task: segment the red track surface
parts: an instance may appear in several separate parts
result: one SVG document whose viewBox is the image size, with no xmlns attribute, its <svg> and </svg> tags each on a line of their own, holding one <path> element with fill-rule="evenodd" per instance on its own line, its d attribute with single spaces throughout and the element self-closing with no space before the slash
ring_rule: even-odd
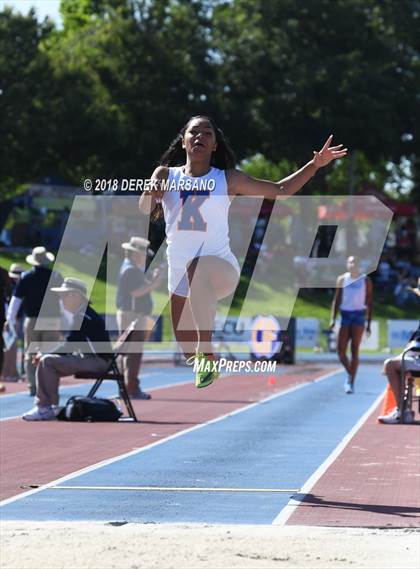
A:
<svg viewBox="0 0 420 569">
<path fill-rule="evenodd" d="M 297 508 L 288 521 L 287 525 L 299 525 L 349 527 L 420 527 L 420 516 L 419 484 L 420 478 L 420 446 L 419 425 L 381 425 L 376 422 L 376 418 L 380 413 L 380 405 L 378 407 L 312 489 L 311 492 Z"/>
<path fill-rule="evenodd" d="M 133 402 L 141 423 L 78 423 L 52 422 L 28 423 L 19 418 L 1 422 L 0 454 L 8 459 L 2 459 L 0 498 L 4 499 L 26 491 L 30 485 L 45 484 L 82 468 L 147 445 L 178 432 L 228 413 L 295 385 L 316 379 L 325 373 L 326 369 L 294 366 L 288 374 L 277 375 L 275 385 L 269 384 L 267 375 L 236 375 L 222 379 L 208 388 L 199 391 L 191 384 L 155 390 L 151 402 Z"/>
</svg>

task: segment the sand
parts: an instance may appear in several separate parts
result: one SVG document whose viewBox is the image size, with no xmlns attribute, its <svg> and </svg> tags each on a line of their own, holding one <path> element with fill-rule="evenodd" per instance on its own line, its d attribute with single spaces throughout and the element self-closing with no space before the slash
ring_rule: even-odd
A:
<svg viewBox="0 0 420 569">
<path fill-rule="evenodd" d="M 416 569 L 420 567 L 420 532 L 412 529 L 390 530 L 346 528 L 320 528 L 297 526 L 284 527 L 243 525 L 237 526 L 134 524 L 101 523 L 13 522 L 1 522 L 1 550 L 0 569 L 168 569 L 293 568 L 317 568 Z"/>
</svg>

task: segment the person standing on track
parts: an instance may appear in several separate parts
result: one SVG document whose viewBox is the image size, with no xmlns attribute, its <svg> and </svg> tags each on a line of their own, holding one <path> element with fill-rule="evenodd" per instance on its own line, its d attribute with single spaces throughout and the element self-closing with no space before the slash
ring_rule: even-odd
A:
<svg viewBox="0 0 420 569">
<path fill-rule="evenodd" d="M 17 368 L 18 338 L 20 334 L 23 323 L 23 306 L 21 306 L 16 317 L 16 323 L 15 338 L 12 344 L 4 354 L 3 371 L 3 377 L 5 381 L 17 381 L 21 378 Z M 25 270 L 22 264 L 12 263 L 10 267 L 8 275 L 11 280 L 14 290 L 17 286 L 18 282 Z"/>
<path fill-rule="evenodd" d="M 345 157 L 347 150 L 340 145 L 331 147 L 332 134 L 322 147 L 304 167 L 277 183 L 253 178 L 235 168 L 236 158 L 222 131 L 211 117 L 200 115 L 189 119 L 159 161 L 159 165 L 152 174 L 152 185 L 141 196 L 139 205 L 141 213 L 158 215 L 163 208 L 166 227 L 168 269 L 168 286 L 171 297 L 171 317 L 175 335 L 187 358 L 194 357 L 197 364 L 204 364 L 204 371 L 196 371 L 196 386 L 202 388 L 212 383 L 219 375 L 214 362 L 212 338 L 217 302 L 233 293 L 238 283 L 240 272 L 238 261 L 230 250 L 228 216 L 230 203 L 237 194 L 272 199 L 293 195 L 312 178 L 319 168 L 325 166 L 335 159 Z M 173 183 L 179 191 L 166 191 Z M 189 321 L 193 325 L 187 330 L 185 325 Z M 196 346 L 194 355 L 191 345 Z"/>
<path fill-rule="evenodd" d="M 33 353 L 29 349 L 31 344 L 36 344 L 44 342 L 58 342 L 60 337 L 60 307 L 58 295 L 51 295 L 49 304 L 45 308 L 42 318 L 46 318 L 49 324 L 48 329 L 42 330 L 35 327 L 38 321 L 45 295 L 52 277 L 52 285 L 59 286 L 64 282 L 61 274 L 53 270 L 48 266 L 54 261 L 55 257 L 52 253 L 47 251 L 42 245 L 34 248 L 31 254 L 27 256 L 26 260 L 33 268 L 23 273 L 14 291 L 8 307 L 5 327 L 9 327 L 9 323 L 16 327 L 16 317 L 23 302 L 23 311 L 25 315 L 24 328 L 25 366 L 26 378 L 28 382 L 30 395 L 34 396 L 36 392 L 36 382 L 35 377 L 36 367 L 33 362 Z"/>
<path fill-rule="evenodd" d="M 11 282 L 8 276 L 7 272 L 4 268 L 0 267 L 0 378 L 2 375 L 2 371 L 4 360 L 4 344 L 2 332 L 6 319 L 5 309 L 6 303 L 9 299 L 12 288 Z M 5 392 L 5 387 L 3 383 L 0 383 L 0 392 Z"/>
<path fill-rule="evenodd" d="M 134 320 L 138 321 L 136 327 L 131 337 L 133 342 L 143 344 L 147 336 L 146 326 L 148 317 L 152 312 L 153 305 L 151 291 L 157 288 L 161 281 L 160 271 L 156 270 L 150 283 L 145 277 L 144 272 L 147 254 L 154 254 L 149 248 L 151 242 L 141 237 L 132 236 L 129 241 L 122 244 L 125 254 L 125 259 L 121 266 L 119 273 L 116 301 L 117 309 L 117 322 L 120 335 Z M 141 389 L 139 376 L 142 359 L 142 348 L 133 353 L 129 353 L 122 356 L 124 378 L 128 393 L 131 399 L 138 399 L 147 400 L 152 396 Z"/>
<path fill-rule="evenodd" d="M 369 336 L 372 314 L 372 282 L 370 278 L 360 273 L 360 259 L 354 255 L 347 258 L 347 272 L 338 277 L 336 290 L 332 305 L 332 315 L 330 325 L 330 330 L 334 328 L 339 309 L 341 314 L 341 323 L 338 335 L 337 351 L 339 358 L 347 373 L 347 377 L 344 386 L 345 393 L 350 394 L 354 393 L 354 383 L 359 363 L 359 349 L 366 322 L 366 332 Z M 351 342 L 351 359 L 347 358 L 347 350 L 349 342 Z"/>
</svg>

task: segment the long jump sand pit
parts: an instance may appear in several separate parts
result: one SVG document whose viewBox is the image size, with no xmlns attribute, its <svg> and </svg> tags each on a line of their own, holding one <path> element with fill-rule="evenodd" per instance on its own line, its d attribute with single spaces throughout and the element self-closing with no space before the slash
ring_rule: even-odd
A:
<svg viewBox="0 0 420 569">
<path fill-rule="evenodd" d="M 390 530 L 347 528 L 319 528 L 303 526 L 251 526 L 173 525 L 121 523 L 49 522 L 44 523 L 7 521 L 1 523 L 1 569 L 171 569 L 290 568 L 310 568 L 417 569 L 420 565 L 420 532 L 415 529 Z"/>
</svg>

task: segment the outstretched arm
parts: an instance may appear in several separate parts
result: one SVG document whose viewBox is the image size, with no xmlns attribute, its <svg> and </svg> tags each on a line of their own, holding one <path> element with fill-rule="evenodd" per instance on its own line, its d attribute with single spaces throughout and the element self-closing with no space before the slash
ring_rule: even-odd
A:
<svg viewBox="0 0 420 569">
<path fill-rule="evenodd" d="M 314 157 L 304 166 L 292 174 L 278 182 L 274 182 L 253 178 L 241 171 L 237 170 L 228 170 L 228 179 L 229 195 L 247 195 L 272 199 L 279 197 L 287 197 L 293 195 L 303 187 L 314 175 L 318 169 L 325 166 L 335 159 L 346 156 L 347 152 L 347 148 L 342 148 L 342 144 L 335 146 L 330 146 L 333 136 L 331 134 L 320 151 L 314 151 Z"/>
</svg>

